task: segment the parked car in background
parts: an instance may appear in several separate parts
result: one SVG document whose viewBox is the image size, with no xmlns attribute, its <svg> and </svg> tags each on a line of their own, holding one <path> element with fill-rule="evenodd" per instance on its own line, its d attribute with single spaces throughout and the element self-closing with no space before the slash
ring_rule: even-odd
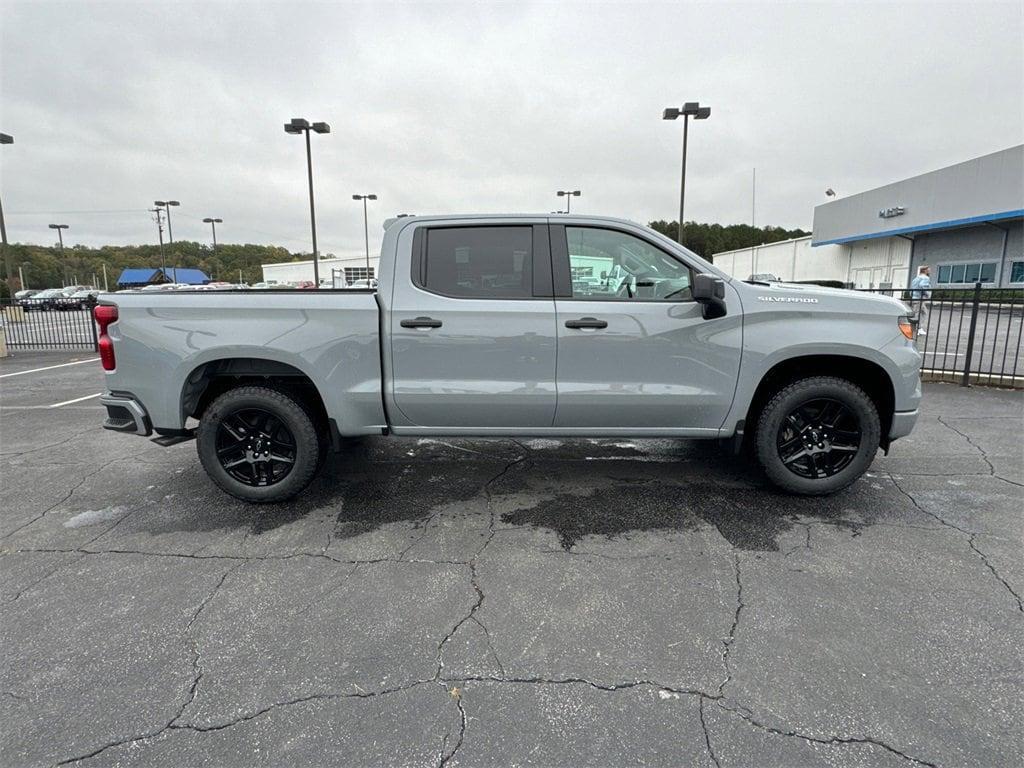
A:
<svg viewBox="0 0 1024 768">
<path fill-rule="evenodd" d="M 40 292 L 38 289 L 23 289 L 15 292 L 14 297 L 15 303 L 20 304 L 24 300 L 29 298 Z"/>
<path fill-rule="evenodd" d="M 106 378 L 104 428 L 141 435 L 159 434 L 166 445 L 196 436 L 199 458 L 212 480 L 227 493 L 252 502 L 281 501 L 301 492 L 317 472 L 329 447 L 341 450 L 342 438 L 363 436 L 666 437 L 748 442 L 772 483 L 791 493 L 818 495 L 843 489 L 865 473 L 878 451 L 911 431 L 918 416 L 921 359 L 906 305 L 890 297 L 809 286 L 739 282 L 655 230 L 630 222 L 598 216 L 413 216 L 392 221 L 385 231 L 380 260 L 384 288 L 319 292 L 268 292 L 260 296 L 227 293 L 102 296 L 94 314 L 100 329 L 99 351 Z M 574 284 L 572 275 L 605 274 L 609 291 Z"/>
<path fill-rule="evenodd" d="M 100 292 L 97 288 L 87 287 L 54 299 L 54 308 L 60 310 L 80 310 L 93 304 L 94 300 Z"/>
<path fill-rule="evenodd" d="M 345 287 L 352 289 L 359 289 L 363 290 L 370 289 L 378 289 L 379 281 L 375 278 L 371 278 L 369 279 L 360 279 L 355 281 L 347 286 Z"/>
<path fill-rule="evenodd" d="M 746 282 L 760 282 L 767 283 L 782 282 L 780 278 L 772 273 L 755 273 L 748 276 Z"/>
<path fill-rule="evenodd" d="M 294 287 L 300 289 L 315 289 L 317 284 L 310 280 L 303 280 L 295 283 Z"/>
<path fill-rule="evenodd" d="M 20 302 L 22 307 L 27 311 L 47 311 L 53 309 L 57 300 L 66 297 L 64 289 L 53 288 L 51 289 L 44 289 L 25 299 Z"/>
</svg>

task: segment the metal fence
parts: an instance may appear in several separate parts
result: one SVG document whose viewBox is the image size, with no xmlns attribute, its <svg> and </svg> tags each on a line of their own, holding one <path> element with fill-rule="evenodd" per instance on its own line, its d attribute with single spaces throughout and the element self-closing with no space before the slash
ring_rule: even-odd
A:
<svg viewBox="0 0 1024 768">
<path fill-rule="evenodd" d="M 1022 334 L 1024 330 L 1024 289 L 985 288 L 979 283 L 972 289 L 933 289 L 928 299 L 914 299 L 907 289 L 869 289 L 874 293 L 889 295 L 904 301 L 918 322 L 917 345 L 923 356 L 922 377 L 932 380 L 955 381 L 966 386 L 971 383 L 1024 388 L 1024 360 L 1022 356 Z M 97 349 L 97 329 L 92 317 L 92 302 L 85 302 L 81 307 L 20 305 L 5 299 L 0 305 L 0 320 L 8 347 L 14 349 Z"/>
<path fill-rule="evenodd" d="M 917 321 L 917 346 L 923 357 L 922 377 L 931 380 L 954 381 L 964 386 L 974 383 L 1019 388 L 1024 387 L 1024 360 L 1022 356 L 1022 332 L 1024 328 L 1024 289 L 986 288 L 977 282 L 973 289 L 932 289 L 927 299 L 914 298 L 908 289 L 870 289 L 870 292 L 893 296 L 904 301 Z"/>
<path fill-rule="evenodd" d="M 0 303 L 0 321 L 8 348 L 41 350 L 52 349 L 66 349 L 97 350 L 98 335 L 92 312 L 95 301 L 85 301 L 80 304 L 62 306 L 13 302 L 5 298 Z"/>
</svg>

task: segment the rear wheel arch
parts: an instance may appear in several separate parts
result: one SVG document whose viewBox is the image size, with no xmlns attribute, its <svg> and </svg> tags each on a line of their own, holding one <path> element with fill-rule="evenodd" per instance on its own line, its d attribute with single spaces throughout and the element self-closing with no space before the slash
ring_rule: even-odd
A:
<svg viewBox="0 0 1024 768">
<path fill-rule="evenodd" d="M 891 377 L 883 367 L 874 361 L 850 355 L 821 355 L 815 354 L 794 357 L 778 362 L 764 374 L 752 398 L 745 417 L 745 428 L 751 432 L 758 422 L 762 410 L 775 395 L 790 384 L 803 379 L 824 376 L 846 380 L 863 390 L 875 404 L 881 424 L 881 446 L 886 449 L 895 406 L 895 389 Z"/>
<path fill-rule="evenodd" d="M 321 393 L 309 375 L 293 365 L 270 359 L 254 357 L 234 357 L 208 361 L 194 368 L 186 378 L 181 391 L 180 405 L 183 420 L 189 417 L 200 419 L 213 401 L 224 392 L 243 386 L 263 386 L 285 392 L 303 405 L 319 428 L 326 432 L 329 421 L 327 410 Z"/>
</svg>

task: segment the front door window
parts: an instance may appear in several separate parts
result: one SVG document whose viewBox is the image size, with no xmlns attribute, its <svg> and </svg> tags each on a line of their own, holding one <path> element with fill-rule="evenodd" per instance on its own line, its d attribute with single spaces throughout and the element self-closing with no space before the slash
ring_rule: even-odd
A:
<svg viewBox="0 0 1024 768">
<path fill-rule="evenodd" d="M 640 239 L 624 232 L 605 229 L 567 226 L 566 233 L 572 281 L 572 295 L 573 299 L 596 300 L 648 301 L 655 300 L 679 301 L 691 299 L 691 276 L 689 268 L 659 249 Z"/>
</svg>

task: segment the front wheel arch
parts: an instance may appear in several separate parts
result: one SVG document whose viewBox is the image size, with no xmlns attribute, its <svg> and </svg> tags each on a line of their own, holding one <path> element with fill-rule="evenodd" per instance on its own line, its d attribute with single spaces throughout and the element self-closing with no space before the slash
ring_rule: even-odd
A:
<svg viewBox="0 0 1024 768">
<path fill-rule="evenodd" d="M 873 402 L 878 413 L 881 428 L 879 446 L 888 448 L 888 438 L 895 408 L 895 391 L 892 380 L 884 368 L 875 362 L 864 358 L 846 355 L 803 355 L 778 362 L 764 374 L 752 398 L 744 420 L 744 434 L 754 433 L 765 405 L 779 392 L 787 386 L 797 381 L 818 376 L 825 376 L 845 380 L 863 390 Z"/>
</svg>

